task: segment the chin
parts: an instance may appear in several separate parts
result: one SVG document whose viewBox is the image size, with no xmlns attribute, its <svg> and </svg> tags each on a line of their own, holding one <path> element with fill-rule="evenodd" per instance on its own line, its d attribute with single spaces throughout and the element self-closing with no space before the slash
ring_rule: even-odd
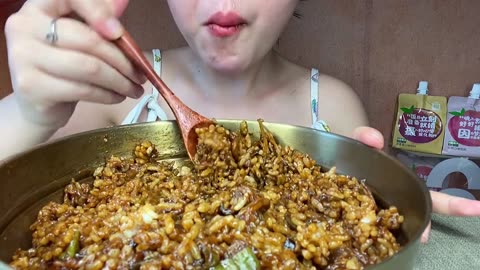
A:
<svg viewBox="0 0 480 270">
<path fill-rule="evenodd" d="M 232 56 L 228 57 L 218 57 L 210 58 L 208 61 L 208 65 L 214 70 L 221 73 L 232 74 L 244 71 L 248 65 L 247 66 L 246 61 L 242 61 L 242 59 L 239 59 L 238 56 Z"/>
</svg>

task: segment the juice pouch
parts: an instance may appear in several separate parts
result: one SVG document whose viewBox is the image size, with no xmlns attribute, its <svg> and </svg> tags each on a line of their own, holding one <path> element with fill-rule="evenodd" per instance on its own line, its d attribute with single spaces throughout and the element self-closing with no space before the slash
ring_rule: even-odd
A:
<svg viewBox="0 0 480 270">
<path fill-rule="evenodd" d="M 480 157 L 480 104 L 479 100 L 480 94 L 480 84 L 474 84 L 469 97 L 462 97 L 454 96 L 450 97 L 448 102 L 447 129 L 445 136 L 443 150 L 443 154 L 450 155 L 472 157 Z"/>
<path fill-rule="evenodd" d="M 446 109 L 447 101 L 445 97 L 433 96 L 428 96 L 428 82 L 420 82 L 417 94 L 399 94 L 398 101 L 397 115 L 395 120 L 392 147 L 412 151 L 437 154 L 441 154 L 442 150 L 444 136 L 445 132 L 444 123 L 446 123 Z"/>
</svg>

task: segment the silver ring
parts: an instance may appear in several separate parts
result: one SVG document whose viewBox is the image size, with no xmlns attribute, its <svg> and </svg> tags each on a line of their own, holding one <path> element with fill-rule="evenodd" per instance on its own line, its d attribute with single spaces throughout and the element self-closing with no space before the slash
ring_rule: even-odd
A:
<svg viewBox="0 0 480 270">
<path fill-rule="evenodd" d="M 47 32 L 46 38 L 48 42 L 49 41 L 53 46 L 58 40 L 58 37 L 56 23 L 57 19 L 53 19 L 51 22 L 50 26 L 50 30 L 48 34 Z"/>
</svg>

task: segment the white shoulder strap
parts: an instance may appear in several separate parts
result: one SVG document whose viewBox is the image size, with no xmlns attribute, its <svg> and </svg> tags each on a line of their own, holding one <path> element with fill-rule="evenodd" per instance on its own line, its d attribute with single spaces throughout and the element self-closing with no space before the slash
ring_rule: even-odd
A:
<svg viewBox="0 0 480 270">
<path fill-rule="evenodd" d="M 161 119 L 167 120 L 167 115 L 159 105 L 158 103 L 159 93 L 153 86 L 152 88 L 152 93 L 143 97 L 140 101 L 129 113 L 122 123 L 122 125 L 129 124 L 137 123 L 140 116 L 142 112 L 145 107 L 147 108 L 147 121 L 150 122 L 155 121 L 158 119 L 163 120 Z M 153 64 L 155 72 L 161 77 L 161 52 L 157 49 L 152 50 L 153 54 Z"/>
<path fill-rule="evenodd" d="M 319 81 L 319 73 L 318 69 L 312 68 L 311 73 L 310 82 L 311 80 L 311 106 L 312 124 L 312 128 L 323 131 L 329 132 L 331 131 L 328 125 L 325 121 L 321 120 L 318 119 L 318 103 Z"/>
<path fill-rule="evenodd" d="M 153 99 L 151 103 L 150 101 L 147 106 L 148 110 L 147 119 L 148 122 L 155 121 L 157 120 L 157 118 L 163 119 L 167 119 L 166 113 L 161 108 L 158 103 L 159 94 L 158 90 L 154 87 L 152 85 L 152 95 Z M 158 49 L 154 49 L 153 51 L 152 49 L 153 57 L 153 63 L 154 69 L 157 74 L 157 75 L 161 77 L 162 63 L 161 51 Z"/>
<path fill-rule="evenodd" d="M 161 52 L 159 49 L 154 49 L 152 50 L 153 56 L 153 64 L 155 72 L 160 76 L 161 76 L 162 61 Z"/>
<path fill-rule="evenodd" d="M 318 83 L 319 73 L 317 69 L 313 68 L 312 67 L 310 80 L 311 84 L 311 108 L 312 120 L 312 124 L 314 124 L 317 122 L 318 114 L 318 90 L 319 92 Z"/>
</svg>

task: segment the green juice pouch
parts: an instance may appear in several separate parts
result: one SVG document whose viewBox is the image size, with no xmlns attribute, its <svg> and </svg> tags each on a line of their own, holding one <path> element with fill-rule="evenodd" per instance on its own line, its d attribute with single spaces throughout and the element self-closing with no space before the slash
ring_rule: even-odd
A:
<svg viewBox="0 0 480 270">
<path fill-rule="evenodd" d="M 395 120 L 392 147 L 417 152 L 437 154 L 441 155 L 445 131 L 447 101 L 446 97 L 428 95 L 428 82 L 421 81 L 417 90 L 417 94 L 400 94 L 398 98 L 397 113 Z"/>
</svg>

